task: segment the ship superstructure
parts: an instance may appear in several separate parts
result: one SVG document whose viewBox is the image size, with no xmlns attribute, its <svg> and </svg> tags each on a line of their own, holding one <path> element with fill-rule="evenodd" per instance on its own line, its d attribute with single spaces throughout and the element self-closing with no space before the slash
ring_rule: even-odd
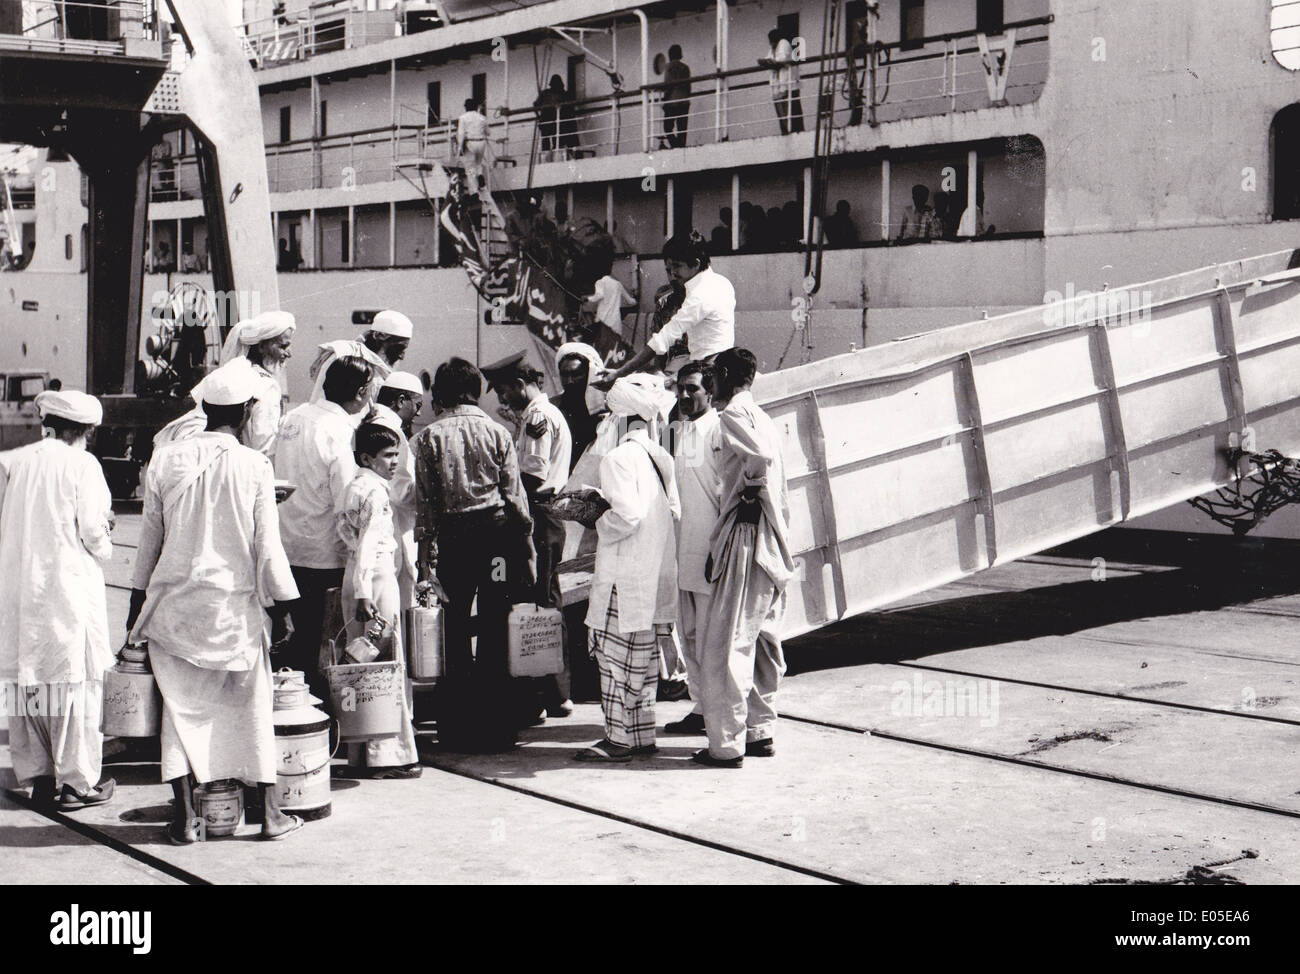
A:
<svg viewBox="0 0 1300 974">
<path fill-rule="evenodd" d="M 534 197 L 557 224 L 589 218 L 611 233 L 622 256 L 614 273 L 642 296 L 640 314 L 623 322 L 628 336 L 644 338 L 650 296 L 663 277 L 656 255 L 666 234 L 692 226 L 716 241 L 716 267 L 738 284 L 738 336 L 771 369 L 991 314 L 1289 246 L 1296 214 L 1297 78 L 1288 66 L 1288 6 L 1250 0 L 1228 15 L 1218 2 L 1188 0 L 1175 21 L 1159 3 L 1089 4 L 1074 0 L 916 0 L 633 4 L 571 0 L 510 4 L 249 1 L 238 33 L 260 89 L 282 302 L 304 322 L 303 342 L 353 334 L 353 312 L 394 304 L 418 323 L 410 364 L 429 370 L 453 351 L 489 360 L 523 345 L 522 326 L 493 322 L 434 219 L 458 116 L 469 97 L 484 103 L 491 128 L 490 185 L 507 217 L 517 198 Z M 156 149 L 151 184 L 146 305 L 188 278 L 203 282 L 208 256 L 194 141 L 182 130 Z M 75 234 L 67 257 L 21 283 L 41 307 L 56 308 L 80 271 Z M 924 187 L 937 229 L 924 244 L 897 239 L 916 186 Z M 690 74 L 688 94 L 664 80 L 674 45 Z M 796 65 L 774 72 L 769 31 L 788 44 Z M 289 395 L 303 392 L 305 354 L 291 363 Z M 44 314 L 12 324 L 52 335 Z M 816 283 L 807 280 L 821 239 L 827 241 Z M 564 95 L 548 101 L 553 76 Z"/>
</svg>

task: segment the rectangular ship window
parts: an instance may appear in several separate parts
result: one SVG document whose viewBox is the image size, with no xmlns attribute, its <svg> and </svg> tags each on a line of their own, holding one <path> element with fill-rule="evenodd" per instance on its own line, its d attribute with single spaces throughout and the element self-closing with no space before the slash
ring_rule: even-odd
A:
<svg viewBox="0 0 1300 974">
<path fill-rule="evenodd" d="M 923 39 L 925 35 L 924 18 L 924 0 L 901 0 L 900 7 L 900 35 L 901 47 L 905 50 L 923 47 Z"/>
</svg>

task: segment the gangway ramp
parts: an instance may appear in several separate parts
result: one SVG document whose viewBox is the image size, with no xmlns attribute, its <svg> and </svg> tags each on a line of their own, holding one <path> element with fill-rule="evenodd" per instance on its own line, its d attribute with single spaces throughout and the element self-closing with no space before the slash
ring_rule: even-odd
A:
<svg viewBox="0 0 1300 974">
<path fill-rule="evenodd" d="M 788 589 L 783 633 L 787 638 L 1231 485 L 1239 473 L 1228 452 L 1244 443 L 1293 455 L 1300 453 L 1300 269 L 1300 252 L 1283 251 L 966 324 L 764 375 L 755 382 L 755 397 L 785 433 L 785 459 L 791 506 L 791 546 L 799 567 Z"/>
</svg>

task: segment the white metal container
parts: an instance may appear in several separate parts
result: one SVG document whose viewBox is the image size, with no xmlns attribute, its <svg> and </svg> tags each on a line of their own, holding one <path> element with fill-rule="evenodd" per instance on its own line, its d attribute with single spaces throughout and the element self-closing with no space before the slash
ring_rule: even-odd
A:
<svg viewBox="0 0 1300 974">
<path fill-rule="evenodd" d="M 117 665 L 105 672 L 103 683 L 102 733 L 107 736 L 123 738 L 143 738 L 157 735 L 160 731 L 162 700 L 149 664 L 147 643 L 124 646 Z"/>
<path fill-rule="evenodd" d="M 406 611 L 405 637 L 407 646 L 408 675 L 413 679 L 422 680 L 438 679 L 445 675 L 444 614 L 441 605 L 423 606 L 418 605 Z"/>
<path fill-rule="evenodd" d="M 509 676 L 517 678 L 541 677 L 560 673 L 563 669 L 563 618 L 560 610 L 526 603 L 513 606 L 508 618 L 508 664 Z"/>
<path fill-rule="evenodd" d="M 340 726 L 340 739 L 347 742 L 365 741 L 397 735 L 401 731 L 402 708 L 405 686 L 402 663 L 398 661 L 333 665 L 325 669 L 330 687 L 332 711 Z"/>
<path fill-rule="evenodd" d="M 234 780 L 220 780 L 197 786 L 193 792 L 195 809 L 203 823 L 204 837 L 233 835 L 243 819 L 244 799 L 242 784 Z"/>
<path fill-rule="evenodd" d="M 269 799 L 276 808 L 308 820 L 327 817 L 332 813 L 330 775 L 330 765 L 333 753 L 330 747 L 330 717 L 314 706 L 322 702 L 310 694 L 302 672 L 283 669 L 274 674 L 275 684 L 273 718 L 277 749 L 276 782 Z"/>
</svg>

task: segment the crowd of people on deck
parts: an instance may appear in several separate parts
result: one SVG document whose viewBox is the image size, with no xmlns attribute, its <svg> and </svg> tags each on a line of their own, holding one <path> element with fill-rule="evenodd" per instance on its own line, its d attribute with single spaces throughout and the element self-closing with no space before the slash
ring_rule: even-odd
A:
<svg viewBox="0 0 1300 974">
<path fill-rule="evenodd" d="M 705 239 L 693 232 L 665 242 L 665 266 L 686 297 L 643 350 L 611 369 L 591 345 L 571 340 L 553 353 L 561 391 L 552 402 L 544 373 L 521 351 L 482 369 L 457 356 L 437 366 L 430 387 L 399 367 L 415 334 L 412 319 L 394 309 L 380 312 L 357 339 L 318 346 L 308 400 L 282 415 L 282 376 L 297 325 L 291 313 L 271 310 L 232 327 L 217 366 L 192 390 L 193 407 L 159 432 L 142 480 L 142 512 L 125 633 L 109 632 L 103 571 L 114 555 L 112 498 L 88 441 L 104 416 L 98 399 L 78 390 L 47 390 L 37 397 L 45 438 L 0 455 L 0 666 L 15 774 L 37 804 L 65 811 L 111 801 L 115 782 L 103 779 L 103 683 L 117 644 L 145 645 L 162 701 L 159 762 L 176 800 L 166 836 L 178 845 L 202 838 L 194 788 L 233 779 L 260 793 L 263 838 L 278 839 L 303 827 L 301 819 L 276 807 L 272 671 L 301 671 L 315 695 L 328 700 L 325 672 L 342 644 L 382 628 L 393 635 L 384 652 L 403 666 L 403 611 L 435 599 L 443 607 L 445 668 L 433 701 L 440 748 L 474 752 L 507 750 L 524 726 L 571 715 L 569 639 L 563 672 L 541 679 L 510 679 L 507 665 L 508 615 L 520 603 L 558 609 L 567 526 L 555 500 L 576 487 L 597 489 L 602 504 L 574 517 L 595 535 L 595 556 L 585 619 L 586 646 L 599 674 L 603 737 L 574 756 L 590 763 L 625 763 L 655 752 L 657 732 L 707 737 L 693 760 L 712 767 L 740 767 L 746 757 L 771 757 L 783 656 L 779 634 L 786 585 L 793 573 L 781 437 L 750 391 L 758 367 L 753 353 L 735 346 L 735 290 L 711 265 Z M 411 681 L 406 677 L 400 734 L 348 746 L 347 765 L 367 778 L 419 777 Z M 658 729 L 655 711 L 661 677 L 695 702 L 687 717 Z M 493 391 L 513 431 L 479 407 L 486 389 Z M 432 421 L 416 430 L 426 393 L 432 396 Z"/>
</svg>

